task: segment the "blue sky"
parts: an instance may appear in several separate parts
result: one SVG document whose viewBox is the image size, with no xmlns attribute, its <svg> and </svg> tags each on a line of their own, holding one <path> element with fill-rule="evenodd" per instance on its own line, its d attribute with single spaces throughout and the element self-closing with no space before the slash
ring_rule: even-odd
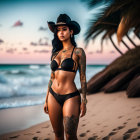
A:
<svg viewBox="0 0 140 140">
<path fill-rule="evenodd" d="M 27 0 L 4 0 L 6 1 L 1 1 L 0 6 L 0 16 L 1 20 L 0 23 L 2 27 L 2 29 L 1 29 L 5 38 L 7 38 L 7 34 L 4 33 L 5 31 L 10 33 L 11 34 L 12 34 L 11 30 L 13 30 L 11 27 L 17 20 L 21 20 L 19 21 L 23 22 L 23 26 L 24 30 L 22 32 L 24 35 L 28 30 L 28 35 L 26 34 L 29 40 L 37 37 L 40 35 L 38 31 L 37 31 L 40 26 L 47 27 L 47 21 L 55 21 L 56 23 L 56 20 L 59 14 L 63 13 L 67 13 L 71 18 L 72 16 L 72 20 L 77 20 L 75 21 L 79 22 L 83 32 L 84 32 L 85 24 L 85 19 L 89 17 L 87 13 L 87 9 L 85 8 L 83 3 L 82 3 L 78 0 L 73 0 L 69 1 L 65 0 L 55 0 Z M 49 34 L 49 38 L 50 36 L 50 35 L 54 36 L 52 35 L 54 34 Z M 19 32 L 15 30 L 13 31 L 16 31 L 17 33 Z M 20 36 L 23 37 L 25 36 Z"/>
<path fill-rule="evenodd" d="M 0 63 L 50 63 L 50 57 L 51 53 L 50 52 L 52 48 L 51 43 L 52 38 L 53 40 L 53 33 L 49 30 L 47 25 L 47 21 L 52 21 L 56 22 L 57 18 L 60 14 L 65 13 L 69 15 L 71 19 L 76 21 L 80 24 L 81 28 L 81 32 L 77 35 L 75 37 L 78 47 L 84 47 L 84 34 L 87 28 L 90 18 L 99 10 L 95 9 L 88 11 L 86 4 L 81 2 L 80 0 L 0 0 L 0 37 L 4 42 L 0 44 Z M 87 50 L 85 50 L 87 57 L 87 63 L 100 64 L 107 64 L 120 55 L 118 53 L 114 48 L 110 42 L 106 45 L 105 45 L 103 54 L 99 53 L 100 47 L 100 38 L 98 37 L 94 43 L 91 41 Z M 31 45 L 31 42 L 38 43 L 40 39 L 43 40 L 47 38 L 48 45 L 41 46 L 39 45 L 35 46 Z M 13 26 L 19 19 L 23 24 L 22 26 L 14 27 Z M 39 31 L 39 27 L 47 28 L 47 30 Z"/>
</svg>

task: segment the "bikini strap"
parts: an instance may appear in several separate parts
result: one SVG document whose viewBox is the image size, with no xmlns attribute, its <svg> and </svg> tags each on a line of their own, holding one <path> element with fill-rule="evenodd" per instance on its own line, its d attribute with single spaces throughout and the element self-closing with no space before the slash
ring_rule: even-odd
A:
<svg viewBox="0 0 140 140">
<path fill-rule="evenodd" d="M 73 52 L 75 48 L 76 47 L 74 47 L 71 54 L 71 58 L 72 58 Z"/>
</svg>

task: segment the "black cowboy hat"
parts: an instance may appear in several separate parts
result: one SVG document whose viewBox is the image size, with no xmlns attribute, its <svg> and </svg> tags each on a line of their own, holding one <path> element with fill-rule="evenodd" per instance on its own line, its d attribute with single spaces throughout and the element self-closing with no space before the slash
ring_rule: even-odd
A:
<svg viewBox="0 0 140 140">
<path fill-rule="evenodd" d="M 72 21 L 70 17 L 66 14 L 60 14 L 58 18 L 57 19 L 57 23 L 55 24 L 54 22 L 50 21 L 49 22 L 47 21 L 49 29 L 54 33 L 56 27 L 62 25 L 67 25 L 69 28 L 70 26 L 73 31 L 74 36 L 75 35 L 79 33 L 81 29 L 80 30 L 80 26 L 76 21 Z"/>
</svg>

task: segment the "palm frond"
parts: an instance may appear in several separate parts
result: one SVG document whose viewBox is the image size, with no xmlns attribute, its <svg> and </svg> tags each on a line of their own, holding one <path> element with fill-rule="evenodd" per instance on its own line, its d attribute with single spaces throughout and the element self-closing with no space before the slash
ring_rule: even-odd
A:
<svg viewBox="0 0 140 140">
<path fill-rule="evenodd" d="M 81 2 L 85 2 L 87 5 L 89 10 L 91 10 L 93 8 L 99 7 L 103 5 L 110 4 L 115 0 L 81 0 Z"/>
<path fill-rule="evenodd" d="M 91 16 L 93 17 L 92 20 L 90 20 L 87 31 L 86 31 L 84 35 L 85 37 L 85 42 L 87 43 L 91 40 L 89 39 L 95 40 L 96 37 L 103 32 L 104 32 L 101 39 L 101 45 L 103 44 L 103 40 L 109 37 L 109 38 L 115 33 L 117 33 L 117 37 L 119 42 L 121 41 L 123 36 L 130 32 L 132 28 L 135 28 L 134 32 L 139 38 L 140 36 L 140 11 L 139 13 L 140 5 L 140 1 L 136 0 L 111 0 L 113 1 L 107 0 L 87 0 L 87 1 L 89 8 L 93 8 L 94 7 L 99 6 L 104 3 L 105 5 L 105 7 L 100 10 L 100 12 L 95 15 Z M 84 1 L 86 0 L 82 0 Z"/>
<path fill-rule="evenodd" d="M 138 28 L 140 25 L 140 14 L 139 10 L 140 6 L 138 5 L 133 3 L 128 9 L 129 12 L 125 12 L 124 11 L 123 16 L 117 30 L 117 36 L 118 42 L 120 42 L 123 36 L 127 34 L 128 31 L 132 28 L 137 26 Z M 133 9 L 135 10 L 132 10 Z"/>
<path fill-rule="evenodd" d="M 96 15 L 96 18 L 95 15 L 93 15 L 94 19 L 90 20 L 87 31 L 86 31 L 84 35 L 85 37 L 85 41 L 88 45 L 88 41 L 91 39 L 95 39 L 97 36 L 98 34 L 99 36 L 100 30 L 104 31 L 102 30 L 110 30 L 112 28 L 118 29 L 116 28 L 120 19 L 119 15 L 118 17 L 119 13 L 117 11 L 115 14 L 115 18 L 113 15 L 109 15 L 111 16 L 109 17 L 104 18 L 104 16 L 106 12 L 107 10 L 108 12 L 108 8 L 107 6 L 103 8 L 101 12 Z M 99 29 L 99 33 L 98 31 Z"/>
</svg>

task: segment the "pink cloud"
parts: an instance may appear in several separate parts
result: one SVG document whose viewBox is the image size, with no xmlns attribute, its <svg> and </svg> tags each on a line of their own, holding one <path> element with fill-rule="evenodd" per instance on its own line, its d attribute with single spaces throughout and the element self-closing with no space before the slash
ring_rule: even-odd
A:
<svg viewBox="0 0 140 140">
<path fill-rule="evenodd" d="M 13 27 L 22 26 L 24 24 L 19 20 L 15 22 L 13 26 Z"/>
</svg>

